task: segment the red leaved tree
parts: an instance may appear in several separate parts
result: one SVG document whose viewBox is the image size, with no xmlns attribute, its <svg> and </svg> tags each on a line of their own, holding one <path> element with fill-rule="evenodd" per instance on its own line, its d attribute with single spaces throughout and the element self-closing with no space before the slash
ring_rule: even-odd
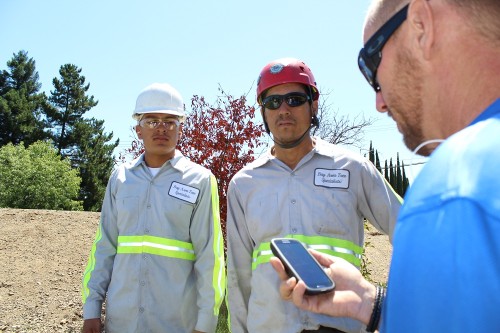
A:
<svg viewBox="0 0 500 333">
<path fill-rule="evenodd" d="M 204 97 L 195 95 L 191 100 L 191 111 L 187 112 L 188 116 L 183 126 L 183 134 L 177 148 L 187 157 L 194 162 L 210 169 L 218 181 L 219 198 L 221 219 L 224 236 L 226 235 L 225 226 L 227 211 L 226 201 L 228 184 L 235 173 L 245 165 L 254 160 L 258 148 L 266 144 L 263 139 L 264 131 L 263 125 L 255 123 L 255 108 L 250 106 L 246 105 L 246 96 L 235 98 L 227 93 L 219 86 L 220 93 L 214 105 L 207 103 Z M 125 148 L 125 152 L 120 154 L 120 159 L 125 162 L 125 155 L 130 155 L 134 158 L 140 155 L 144 149 L 142 142 L 137 139 L 132 142 L 131 148 Z"/>
<path fill-rule="evenodd" d="M 224 230 L 227 213 L 226 200 L 229 182 L 235 173 L 255 158 L 256 149 L 264 144 L 262 137 L 264 133 L 263 125 L 255 123 L 255 108 L 246 105 L 246 97 L 242 96 L 236 99 L 232 96 L 227 94 L 219 87 L 220 95 L 213 106 L 206 102 L 204 97 L 195 95 L 191 101 L 191 111 L 183 126 L 183 135 L 179 143 L 179 150 L 194 162 L 204 166 L 212 171 L 218 181 L 221 219 Z"/>
</svg>

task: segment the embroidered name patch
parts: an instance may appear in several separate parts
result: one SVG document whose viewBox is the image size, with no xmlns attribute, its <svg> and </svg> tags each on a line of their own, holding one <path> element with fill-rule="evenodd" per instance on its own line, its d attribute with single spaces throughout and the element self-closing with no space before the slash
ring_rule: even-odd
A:
<svg viewBox="0 0 500 333">
<path fill-rule="evenodd" d="M 349 177 L 350 175 L 348 170 L 340 169 L 315 169 L 314 181 L 314 185 L 319 186 L 333 188 L 340 188 L 347 189 L 349 186 Z"/>
<path fill-rule="evenodd" d="M 172 182 L 171 186 L 168 193 L 171 196 L 182 200 L 191 203 L 195 203 L 198 197 L 199 193 L 199 189 L 176 182 Z"/>
</svg>

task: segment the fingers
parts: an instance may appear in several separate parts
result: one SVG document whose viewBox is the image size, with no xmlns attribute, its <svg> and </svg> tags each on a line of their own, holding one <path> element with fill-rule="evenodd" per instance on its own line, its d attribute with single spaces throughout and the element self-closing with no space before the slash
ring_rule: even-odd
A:
<svg viewBox="0 0 500 333">
<path fill-rule="evenodd" d="M 323 253 L 319 252 L 315 250 L 309 249 L 309 251 L 323 267 L 328 267 L 334 263 L 335 258 L 332 256 L 327 255 Z"/>
<path fill-rule="evenodd" d="M 306 306 L 305 301 L 306 301 L 304 297 L 305 292 L 306 288 L 305 284 L 303 281 L 299 281 L 299 282 L 294 284 L 294 288 L 292 288 L 291 293 L 291 297 L 293 302 L 296 306 L 300 308 L 304 308 Z"/>
<path fill-rule="evenodd" d="M 283 300 L 292 301 L 292 293 L 294 288 L 296 284 L 296 279 L 293 277 L 290 278 L 286 272 L 281 260 L 275 257 L 270 258 L 270 262 L 272 266 L 278 274 L 281 281 L 282 281 L 279 288 L 280 294 Z"/>
<path fill-rule="evenodd" d="M 272 266 L 278 274 L 279 277 L 281 281 L 284 281 L 288 279 L 289 278 L 281 261 L 281 260 L 275 257 L 270 258 L 270 260 Z"/>
</svg>

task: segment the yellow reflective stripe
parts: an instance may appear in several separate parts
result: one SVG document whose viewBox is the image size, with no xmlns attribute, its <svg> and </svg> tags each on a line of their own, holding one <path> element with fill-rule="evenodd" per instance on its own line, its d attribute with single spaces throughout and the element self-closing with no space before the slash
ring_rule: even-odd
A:
<svg viewBox="0 0 500 333">
<path fill-rule="evenodd" d="M 265 243 L 261 243 L 253 252 L 252 269 L 252 270 L 256 269 L 257 266 L 261 264 L 269 262 L 270 258 L 273 256 L 272 252 L 270 248 L 270 242 L 263 242 Z"/>
<path fill-rule="evenodd" d="M 118 236 L 117 254 L 139 254 L 144 253 L 168 257 L 195 261 L 195 255 L 192 243 L 190 243 L 177 240 L 147 235 L 142 235 L 140 236 Z"/>
<path fill-rule="evenodd" d="M 101 223 L 99 223 L 91 250 L 86 268 L 84 272 L 82 284 L 82 291 L 81 289 L 82 297 L 82 303 L 85 304 L 86 300 L 89 295 L 88 283 L 90 279 L 92 273 L 95 267 L 96 260 L 95 259 L 96 245 L 98 241 L 102 238 L 102 234 Z"/>
<path fill-rule="evenodd" d="M 212 281 L 214 290 L 214 315 L 218 317 L 220 307 L 222 303 L 226 285 L 224 255 L 224 240 L 222 234 L 220 219 L 219 200 L 217 181 L 214 175 L 211 175 L 210 179 L 211 189 L 211 200 L 213 220 L 213 234 L 214 238 L 213 247 L 215 261 L 214 264 Z"/>
<path fill-rule="evenodd" d="M 343 258 L 359 268 L 361 265 L 361 259 L 363 251 L 363 248 L 352 242 L 346 240 L 322 236 L 287 235 L 286 238 L 294 238 L 302 242 L 307 247 L 323 253 Z M 263 242 L 253 252 L 252 271 L 260 264 L 269 262 L 269 260 L 273 255 L 270 249 L 270 242 Z"/>
</svg>

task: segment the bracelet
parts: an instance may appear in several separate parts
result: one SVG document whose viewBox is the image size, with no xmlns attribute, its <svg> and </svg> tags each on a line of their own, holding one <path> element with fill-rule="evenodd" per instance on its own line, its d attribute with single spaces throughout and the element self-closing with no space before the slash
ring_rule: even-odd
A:
<svg viewBox="0 0 500 333">
<path fill-rule="evenodd" d="M 385 298 L 386 290 L 382 286 L 378 285 L 377 284 L 376 291 L 376 295 L 372 312 L 369 322 L 366 328 L 367 333 L 368 332 L 375 332 L 375 330 L 377 330 L 380 320 L 382 309 L 382 305 Z"/>
</svg>

